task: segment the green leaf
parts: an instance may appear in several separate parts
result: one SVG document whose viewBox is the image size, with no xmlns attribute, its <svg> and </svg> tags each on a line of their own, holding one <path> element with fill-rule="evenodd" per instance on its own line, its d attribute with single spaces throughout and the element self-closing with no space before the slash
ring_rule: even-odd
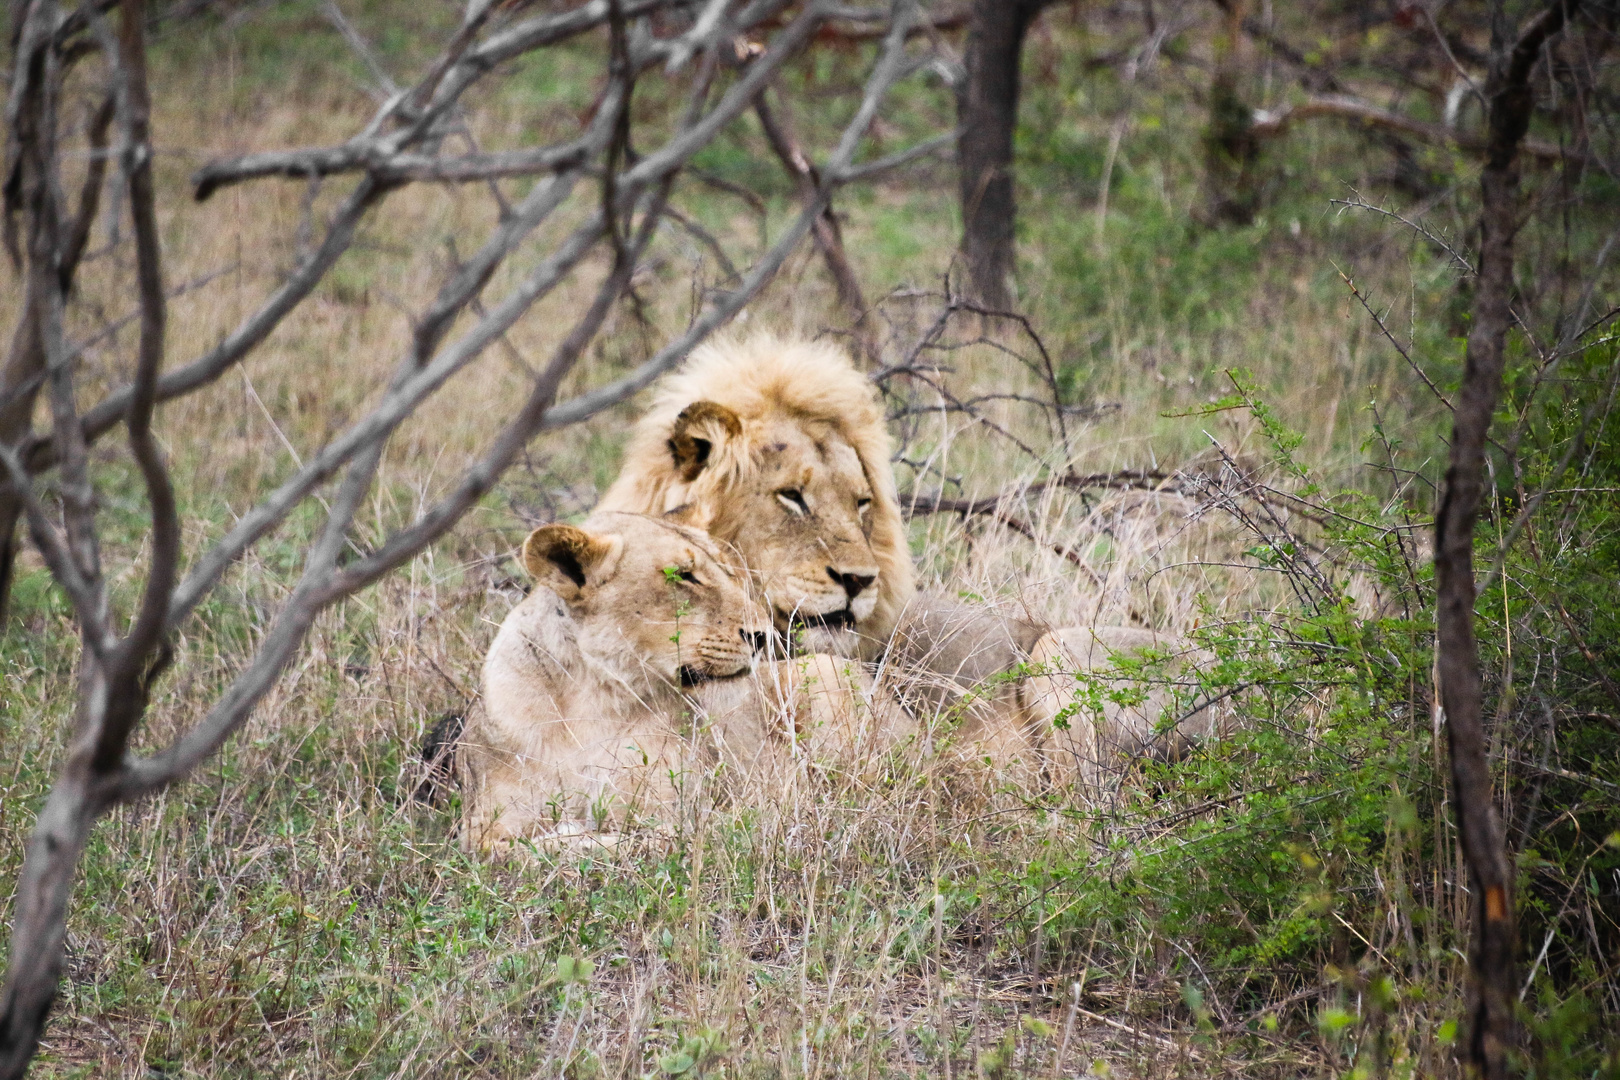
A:
<svg viewBox="0 0 1620 1080">
<path fill-rule="evenodd" d="M 1343 1031 L 1355 1022 L 1355 1015 L 1344 1009 L 1330 1006 L 1322 1009 L 1318 1012 L 1317 1022 L 1322 1031 L 1329 1035 L 1337 1035 Z"/>
<path fill-rule="evenodd" d="M 696 1063 L 694 1056 L 684 1050 L 678 1050 L 662 1055 L 659 1059 L 659 1068 L 668 1075 L 682 1075 L 692 1070 Z"/>
<path fill-rule="evenodd" d="M 1025 1015 L 1021 1020 L 1021 1024 L 1024 1029 L 1038 1038 L 1049 1039 L 1054 1036 L 1055 1030 L 1052 1024 L 1029 1015 Z"/>
<path fill-rule="evenodd" d="M 594 963 L 588 959 L 566 956 L 560 956 L 556 963 L 557 978 L 565 984 L 585 983 L 589 981 L 594 972 Z"/>
</svg>

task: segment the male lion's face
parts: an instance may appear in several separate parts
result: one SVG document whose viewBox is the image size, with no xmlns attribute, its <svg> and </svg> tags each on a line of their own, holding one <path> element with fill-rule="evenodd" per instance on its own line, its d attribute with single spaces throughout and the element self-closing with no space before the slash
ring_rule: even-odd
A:
<svg viewBox="0 0 1620 1080">
<path fill-rule="evenodd" d="M 735 551 L 769 605 L 776 628 L 803 651 L 856 655 L 863 624 L 871 617 L 877 604 L 879 565 L 872 547 L 870 529 L 871 485 L 855 449 L 829 424 L 811 421 L 779 420 L 757 424 L 745 435 L 732 413 L 710 402 L 699 402 L 683 412 L 670 443 L 676 466 L 691 483 L 708 467 L 725 472 L 713 480 L 726 486 L 680 511 Z M 746 445 L 730 447 L 730 454 L 716 452 L 714 442 L 745 439 Z M 747 455 L 747 467 L 736 468 L 739 453 Z"/>
<path fill-rule="evenodd" d="M 766 645 L 770 624 L 760 606 L 719 558 L 713 541 L 698 530 L 635 514 L 603 513 L 591 518 L 589 531 L 562 524 L 538 528 L 524 544 L 523 559 L 532 574 L 564 600 L 575 620 L 584 653 L 613 660 L 613 667 L 623 671 L 645 670 L 664 682 L 686 686 L 743 675 L 752 670 L 754 653 Z"/>
</svg>

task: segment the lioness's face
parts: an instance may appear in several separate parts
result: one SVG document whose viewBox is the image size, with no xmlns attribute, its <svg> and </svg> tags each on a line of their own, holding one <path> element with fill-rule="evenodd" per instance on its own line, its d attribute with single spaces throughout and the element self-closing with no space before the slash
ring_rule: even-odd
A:
<svg viewBox="0 0 1620 1080">
<path fill-rule="evenodd" d="M 857 453 L 843 437 L 821 425 L 784 421 L 768 424 L 750 434 L 752 466 L 705 524 L 710 534 L 735 549 L 770 608 L 776 629 L 805 651 L 854 655 L 863 623 L 871 617 L 877 604 L 879 566 L 871 544 L 869 525 L 872 489 Z"/>
<path fill-rule="evenodd" d="M 564 525 L 543 526 L 524 543 L 524 560 L 531 572 L 569 605 L 585 652 L 596 656 L 617 655 L 624 670 L 644 669 L 663 681 L 684 686 L 743 675 L 752 670 L 754 652 L 765 645 L 770 625 L 766 614 L 737 577 L 722 562 L 712 539 L 695 529 L 635 514 L 603 513 L 591 518 L 589 531 Z"/>
</svg>

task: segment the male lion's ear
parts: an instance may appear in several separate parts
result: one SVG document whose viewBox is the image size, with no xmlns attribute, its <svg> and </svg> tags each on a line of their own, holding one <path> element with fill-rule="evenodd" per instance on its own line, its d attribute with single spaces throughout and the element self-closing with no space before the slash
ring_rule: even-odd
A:
<svg viewBox="0 0 1620 1080">
<path fill-rule="evenodd" d="M 715 444 L 739 436 L 742 430 L 741 420 L 731 409 L 711 401 L 704 400 L 688 404 L 676 418 L 668 444 L 675 468 L 684 483 L 694 481 L 708 463 Z"/>
<path fill-rule="evenodd" d="M 616 535 L 597 535 L 567 524 L 551 524 L 533 530 L 522 546 L 522 561 L 537 582 L 550 588 L 567 602 L 577 601 L 588 584 L 596 585 L 611 576 L 623 549 L 623 539 Z"/>
</svg>

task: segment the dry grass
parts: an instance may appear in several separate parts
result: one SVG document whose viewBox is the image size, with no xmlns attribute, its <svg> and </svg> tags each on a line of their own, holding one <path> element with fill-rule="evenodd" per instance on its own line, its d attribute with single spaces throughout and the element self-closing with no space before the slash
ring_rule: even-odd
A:
<svg viewBox="0 0 1620 1080">
<path fill-rule="evenodd" d="M 1164 943 L 1048 943 L 1043 926 L 1059 917 L 1040 868 L 1086 863 L 1097 839 L 1002 779 L 917 753 L 901 754 L 878 779 L 801 767 L 779 784 L 712 797 L 724 784 L 699 785 L 678 842 L 597 855 L 480 863 L 456 852 L 453 808 L 414 804 L 421 733 L 442 713 L 464 709 L 492 631 L 522 588 L 509 548 L 532 522 L 583 511 L 613 472 L 625 414 L 546 439 L 444 545 L 322 617 L 302 656 L 217 764 L 159 800 L 122 810 L 97 832 L 70 923 L 70 970 L 40 1076 L 646 1076 L 1001 1076 L 1295 1074 L 1320 1062 L 1316 1046 L 1253 1034 L 1215 1039 L 1196 1034 Z M 1283 417 L 1309 433 L 1303 457 L 1342 470 L 1369 429 L 1363 403 L 1384 394 L 1421 442 L 1429 412 L 1334 291 L 1320 252 L 1351 226 L 1272 252 L 1230 286 L 1254 291 L 1210 322 L 1145 317 L 1123 284 L 1075 320 L 1059 282 L 1075 257 L 1105 263 L 1140 250 L 1122 231 L 1076 257 L 1068 232 L 1037 225 L 1071 212 L 1081 196 L 1060 191 L 1030 196 L 1025 302 L 1068 372 L 1070 402 L 1111 405 L 1054 440 L 1046 416 L 1026 405 L 987 404 L 984 414 L 1028 444 L 1033 456 L 971 418 L 941 413 L 911 424 L 902 486 L 978 494 L 1023 488 L 1050 471 L 1195 466 L 1216 439 L 1234 458 L 1257 461 L 1264 450 L 1244 412 L 1170 417 L 1226 393 L 1225 366 L 1249 367 Z M 397 196 L 321 290 L 239 371 L 160 414 L 175 462 L 189 546 L 215 535 L 380 390 L 411 329 L 408 314 L 491 219 L 488 201 L 457 190 L 413 189 Z M 1045 492 L 1020 500 L 1036 543 L 982 519 L 918 518 L 912 531 L 916 559 L 930 587 L 1002 604 L 1047 624 L 1140 622 L 1174 633 L 1271 607 L 1279 585 L 1228 567 L 1240 538 L 1181 494 Z M 173 304 L 170 363 L 197 355 L 236 323 L 290 261 L 306 192 L 296 183 L 236 187 L 199 206 L 184 197 L 184 175 L 200 158 L 233 149 L 335 141 L 360 125 L 368 106 L 342 84 L 306 86 L 290 101 L 191 70 L 170 56 L 157 117 L 166 273 L 174 284 L 217 275 Z M 0 729 L 11 766 L 0 775 L 0 881 L 14 877 L 31 814 L 53 770 L 72 687 L 68 610 L 29 561 L 4 649 Z M 394 439 L 360 530 L 381 534 L 448 484 L 524 387 L 523 357 L 544 356 L 581 293 L 562 291 L 522 320 L 502 354 L 462 378 Z M 300 524 L 251 553 L 189 627 L 150 719 L 148 746 L 193 723 L 255 640 L 297 566 Z M 939 196 L 943 174 L 925 170 L 849 202 L 845 237 L 868 287 L 937 284 L 949 266 L 954 225 Z M 580 379 L 602 381 L 684 324 L 696 248 L 672 236 L 644 286 L 651 326 L 622 311 Z M 841 326 L 822 267 L 805 252 L 747 319 L 812 333 Z M 1010 389 L 1006 356 L 982 344 L 953 353 L 947 380 L 958 397 Z M 127 556 L 141 544 L 133 484 L 105 465 L 112 547 Z M 682 195 L 733 241 L 752 243 L 755 221 L 696 185 Z M 112 252 L 86 271 L 86 308 L 117 317 Z M 88 393 L 114 383 L 130 351 L 129 334 L 91 352 Z M 492 146 L 525 115 L 514 102 L 490 101 L 472 121 Z M 895 301 L 891 358 L 933 316 L 926 301 Z M 1187 176 L 1158 177 L 1172 209 L 1190 198 Z M 1401 255 L 1375 251 L 1375 265 L 1404 275 Z M 1051 389 L 1022 374 L 1021 394 Z"/>
</svg>

